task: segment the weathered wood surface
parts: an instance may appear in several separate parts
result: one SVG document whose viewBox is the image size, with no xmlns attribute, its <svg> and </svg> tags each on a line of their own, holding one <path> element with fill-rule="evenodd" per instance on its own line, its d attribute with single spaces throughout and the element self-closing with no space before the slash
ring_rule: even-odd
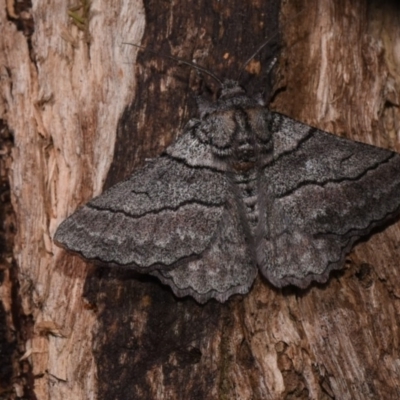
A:
<svg viewBox="0 0 400 400">
<path fill-rule="evenodd" d="M 1 356 L 15 374 L 0 383 L 4 396 L 25 393 L 25 398 L 50 399 L 370 399 L 400 397 L 400 319 L 399 224 L 394 224 L 355 248 L 343 272 L 334 273 L 326 285 L 314 285 L 306 291 L 292 289 L 276 290 L 259 278 L 248 296 L 236 296 L 224 305 L 211 301 L 202 307 L 190 299 L 179 300 L 155 280 L 104 267 L 96 268 L 55 246 L 51 239 L 58 224 L 80 204 L 140 166 L 146 157 L 156 156 L 172 141 L 189 117 L 195 114 L 194 94 L 206 86 L 197 72 L 150 54 L 141 54 L 136 62 L 137 49 L 122 42 L 142 43 L 153 50 L 198 62 L 223 78 L 236 78 L 241 64 L 277 27 L 278 16 L 274 2 L 211 1 L 207 2 L 121 2 L 93 2 L 79 29 L 64 2 L 34 2 L 33 8 L 15 9 L 9 4 L 0 6 L 1 119 L 13 136 L 12 154 L 2 166 L 2 177 L 10 164 L 10 193 L 15 216 L 14 262 L 10 254 L 2 258 L 0 322 L 7 327 L 1 331 L 0 350 L 12 344 L 12 355 Z M 306 123 L 347 137 L 400 151 L 398 122 L 400 11 L 395 2 L 309 1 L 284 3 L 280 14 L 282 49 L 277 63 L 272 108 Z M 244 74 L 244 82 L 251 94 L 268 85 L 265 73 L 273 45 L 252 62 L 252 74 Z M 214 82 L 206 82 L 215 91 Z"/>
</svg>

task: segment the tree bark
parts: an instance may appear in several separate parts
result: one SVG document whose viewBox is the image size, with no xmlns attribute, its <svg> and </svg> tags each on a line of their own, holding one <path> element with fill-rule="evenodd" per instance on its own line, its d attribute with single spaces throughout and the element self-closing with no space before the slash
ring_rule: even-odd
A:
<svg viewBox="0 0 400 400">
<path fill-rule="evenodd" d="M 258 276 L 250 294 L 232 297 L 225 305 L 212 301 L 200 306 L 191 298 L 178 299 L 155 279 L 107 266 L 95 266 L 59 248 L 51 241 L 58 224 L 84 202 L 140 167 L 146 158 L 157 156 L 179 133 L 187 120 L 196 114 L 194 94 L 218 89 L 214 81 L 161 55 L 170 55 L 198 63 L 221 78 L 237 79 L 242 65 L 267 38 L 273 38 L 242 73 L 241 82 L 251 95 L 264 88 L 266 98 L 272 99 L 270 108 L 308 124 L 342 136 L 400 151 L 398 94 L 400 78 L 396 48 L 400 44 L 399 7 L 395 2 L 314 0 L 283 2 L 238 1 L 162 2 L 157 0 L 78 3 L 36 1 L 32 7 L 27 3 L 3 3 L 0 9 L 1 111 L 3 202 L 1 212 L 5 223 L 1 238 L 0 309 L 0 395 L 6 398 L 59 399 L 393 399 L 400 397 L 399 341 L 400 303 L 400 273 L 398 267 L 399 222 L 377 233 L 353 249 L 343 271 L 334 272 L 325 285 L 314 284 L 307 290 L 288 288 L 279 291 Z M 273 91 L 269 89 L 268 63 L 278 54 Z M 159 54 L 141 51 L 123 42 L 138 43 Z M 7 202 L 8 183 L 12 207 Z"/>
</svg>

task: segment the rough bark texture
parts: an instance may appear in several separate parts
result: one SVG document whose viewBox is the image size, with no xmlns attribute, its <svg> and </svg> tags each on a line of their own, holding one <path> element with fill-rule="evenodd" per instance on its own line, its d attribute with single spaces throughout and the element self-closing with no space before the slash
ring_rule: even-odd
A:
<svg viewBox="0 0 400 400">
<path fill-rule="evenodd" d="M 196 61 L 222 78 L 237 78 L 240 66 L 265 39 L 277 31 L 280 20 L 281 42 L 271 108 L 294 118 L 336 134 L 400 151 L 399 119 L 400 59 L 400 8 L 395 2 L 314 0 L 283 2 L 280 13 L 277 1 L 205 1 L 195 2 L 125 1 L 80 3 L 81 9 L 60 1 L 46 2 L 38 0 L 35 4 L 0 2 L 1 127 L 1 214 L 2 220 L 0 271 L 0 398 L 77 399 L 389 399 L 400 398 L 400 315 L 399 224 L 394 224 L 355 247 L 343 272 L 334 273 L 326 285 L 314 285 L 306 291 L 292 289 L 276 290 L 259 277 L 248 296 L 236 296 L 224 305 L 211 301 L 202 307 L 189 298 L 178 299 L 156 280 L 104 266 L 95 267 L 55 246 L 51 239 L 58 224 L 79 205 L 139 167 L 147 157 L 156 156 L 176 137 L 187 119 L 195 114 L 194 94 L 216 88 L 215 83 L 193 70 L 150 53 L 141 54 L 136 62 L 137 49 L 122 42 L 140 43 L 156 52 Z M 267 70 L 277 37 L 252 62 L 241 80 L 251 94 L 268 86 Z M 9 184 L 12 204 L 6 204 Z"/>
</svg>

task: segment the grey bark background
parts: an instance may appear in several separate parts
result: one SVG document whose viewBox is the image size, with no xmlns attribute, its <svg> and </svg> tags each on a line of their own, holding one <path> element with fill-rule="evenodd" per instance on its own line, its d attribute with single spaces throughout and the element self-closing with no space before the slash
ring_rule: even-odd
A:
<svg viewBox="0 0 400 400">
<path fill-rule="evenodd" d="M 326 285 L 313 285 L 306 291 L 289 288 L 277 290 L 259 277 L 248 296 L 236 296 L 223 305 L 212 300 L 202 307 L 189 298 L 178 299 L 156 280 L 121 270 L 96 267 L 56 247 L 51 241 L 57 225 L 78 206 L 141 166 L 146 158 L 156 156 L 178 135 L 187 120 L 196 113 L 194 97 L 198 92 L 216 92 L 217 86 L 194 70 L 148 53 L 137 54 L 137 49 L 122 42 L 140 43 L 153 51 L 197 62 L 222 78 L 237 78 L 242 63 L 270 36 L 274 39 L 251 62 L 241 81 L 251 94 L 260 91 L 272 99 L 271 108 L 308 124 L 347 137 L 400 151 L 399 119 L 400 59 L 400 8 L 395 1 L 306 0 L 302 1 L 185 1 L 175 2 L 127 0 L 70 4 L 61 1 L 12 3 L 0 1 L 1 131 L 1 215 L 2 219 L 0 271 L 0 398 L 53 399 L 391 399 L 400 398 L 400 279 L 399 262 L 400 224 L 394 224 L 356 246 L 342 272 L 335 272 Z M 278 55 L 273 90 L 269 91 L 268 65 L 274 55 Z"/>
</svg>

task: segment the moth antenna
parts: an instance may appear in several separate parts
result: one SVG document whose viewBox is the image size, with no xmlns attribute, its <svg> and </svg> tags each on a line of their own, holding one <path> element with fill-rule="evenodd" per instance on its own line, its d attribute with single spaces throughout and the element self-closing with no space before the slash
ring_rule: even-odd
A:
<svg viewBox="0 0 400 400">
<path fill-rule="evenodd" d="M 241 79 L 242 74 L 246 67 L 255 56 L 273 39 L 279 34 L 279 30 L 278 30 L 261 45 L 249 58 L 245 61 L 240 69 L 239 77 L 238 78 L 238 82 L 240 82 L 240 77 Z M 293 20 L 299 16 L 305 9 L 303 9 L 294 15 L 287 23 Z M 275 64 L 276 60 L 276 58 L 274 58 L 268 70 L 268 74 L 269 73 Z"/>
<path fill-rule="evenodd" d="M 223 82 L 214 74 L 210 71 L 196 64 L 174 56 L 163 54 L 139 45 L 133 43 L 123 42 L 122 44 L 133 46 L 138 48 L 155 55 L 167 58 L 180 63 L 184 64 L 204 73 L 212 78 L 216 81 L 218 82 L 221 87 L 223 86 Z"/>
<path fill-rule="evenodd" d="M 240 77 L 241 79 L 242 74 L 246 67 L 255 56 L 270 42 L 278 35 L 279 31 L 278 31 L 274 34 L 261 45 L 245 62 L 240 69 L 240 73 L 238 78 L 238 82 L 240 82 Z"/>
</svg>

